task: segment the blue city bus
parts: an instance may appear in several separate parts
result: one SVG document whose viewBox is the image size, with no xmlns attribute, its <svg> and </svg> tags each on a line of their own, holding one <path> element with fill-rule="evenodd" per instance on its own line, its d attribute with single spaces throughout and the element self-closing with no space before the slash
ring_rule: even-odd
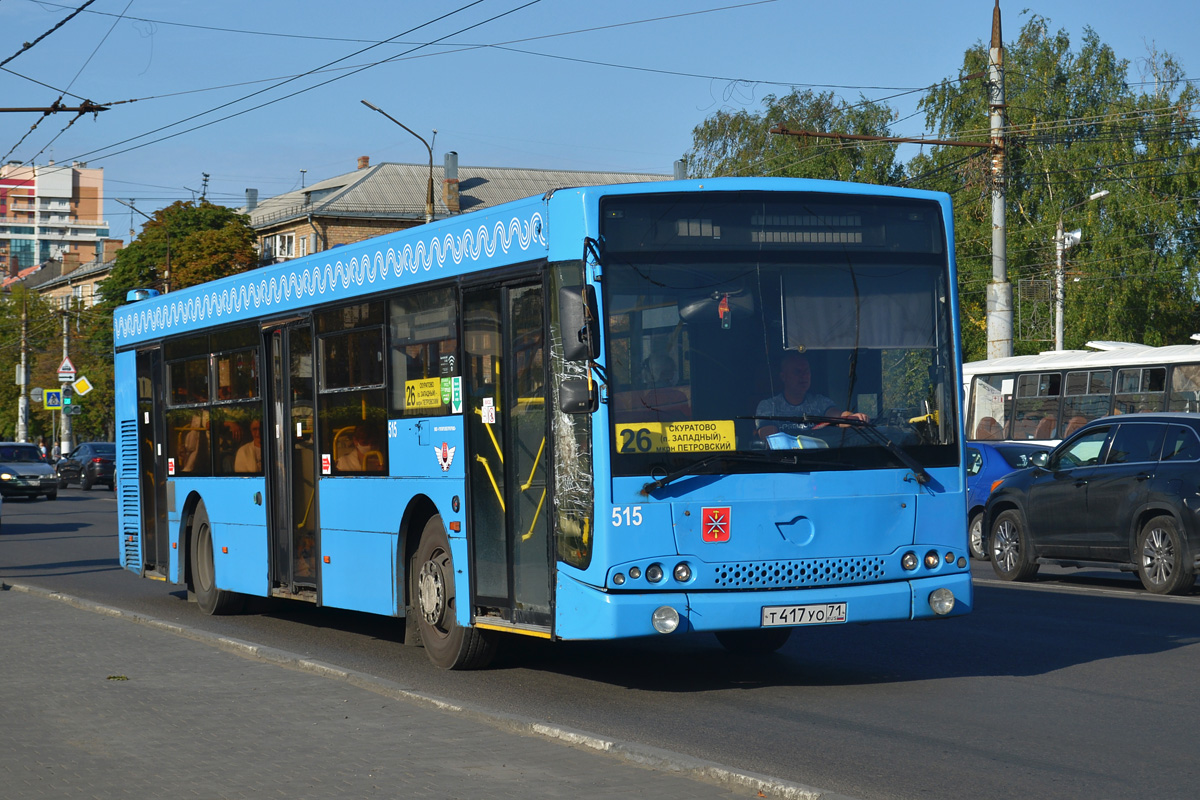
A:
<svg viewBox="0 0 1200 800">
<path fill-rule="evenodd" d="M 281 598 L 405 619 L 405 637 L 443 668 L 481 668 L 506 634 L 581 641 L 710 631 L 732 651 L 777 650 L 795 627 L 930 618 L 968 613 L 972 600 L 966 536 L 956 286 L 950 200 L 945 194 L 825 181 L 732 178 L 570 188 L 405 230 L 166 294 L 145 291 L 115 312 L 120 564 L 139 575 L 186 586 L 205 613 L 237 613 L 249 596 Z"/>
</svg>

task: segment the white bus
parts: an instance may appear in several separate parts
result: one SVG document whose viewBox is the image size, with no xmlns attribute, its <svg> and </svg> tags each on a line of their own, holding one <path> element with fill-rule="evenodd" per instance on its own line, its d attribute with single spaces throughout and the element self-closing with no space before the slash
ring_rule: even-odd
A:
<svg viewBox="0 0 1200 800">
<path fill-rule="evenodd" d="M 963 367 L 966 431 L 968 439 L 986 441 L 1028 441 L 1055 444 L 1088 421 L 1105 415 L 1165 411 L 1200 412 L 1200 344 L 1153 347 L 1126 342 L 1087 342 L 1088 350 L 1049 351 L 1041 354 L 968 362 Z M 1199 333 L 1191 338 L 1200 341 Z"/>
</svg>

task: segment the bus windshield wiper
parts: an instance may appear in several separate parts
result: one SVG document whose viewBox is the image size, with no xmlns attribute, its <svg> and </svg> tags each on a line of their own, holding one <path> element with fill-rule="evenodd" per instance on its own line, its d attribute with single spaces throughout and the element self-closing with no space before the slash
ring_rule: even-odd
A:
<svg viewBox="0 0 1200 800">
<path fill-rule="evenodd" d="M 902 464 L 912 471 L 918 483 L 923 485 L 931 481 L 931 476 L 919 462 L 890 440 L 874 423 L 853 417 L 830 416 L 805 414 L 796 416 L 756 416 L 751 419 L 809 423 L 826 423 L 832 425 L 849 426 L 863 431 L 865 437 L 882 447 L 897 458 Z"/>
<path fill-rule="evenodd" d="M 713 454 L 671 472 L 667 472 L 660 477 L 644 484 L 640 493 L 645 496 L 651 492 L 662 488 L 679 478 L 696 472 L 711 464 L 723 462 L 742 461 L 782 463 L 795 465 L 799 462 L 795 455 L 781 457 L 773 455 L 771 451 L 755 452 L 746 452 L 728 451 Z M 652 470 L 651 477 L 655 475 Z"/>
</svg>

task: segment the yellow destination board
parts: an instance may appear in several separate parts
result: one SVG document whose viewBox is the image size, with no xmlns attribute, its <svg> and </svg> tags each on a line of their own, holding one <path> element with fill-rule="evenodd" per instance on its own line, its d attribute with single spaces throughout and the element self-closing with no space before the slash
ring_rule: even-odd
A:
<svg viewBox="0 0 1200 800">
<path fill-rule="evenodd" d="M 440 408 L 442 404 L 442 380 L 436 377 L 427 379 L 405 381 L 405 403 L 406 409 Z"/>
<path fill-rule="evenodd" d="M 643 423 L 621 424 L 616 425 L 618 453 L 704 452 L 732 451 L 736 449 L 734 421 L 730 420 L 692 421 L 665 423 Z"/>
</svg>

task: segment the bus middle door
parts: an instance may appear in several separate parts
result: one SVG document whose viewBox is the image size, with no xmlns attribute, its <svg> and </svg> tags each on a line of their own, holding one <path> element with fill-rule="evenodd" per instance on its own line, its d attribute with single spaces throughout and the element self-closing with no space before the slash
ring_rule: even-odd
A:
<svg viewBox="0 0 1200 800">
<path fill-rule="evenodd" d="M 473 609 L 486 609 L 482 622 L 538 635 L 549 635 L 551 623 L 551 561 L 547 468 L 548 449 L 546 404 L 544 294 L 541 282 L 465 290 L 463 302 L 467 432 L 470 511 L 468 534 L 471 558 Z"/>
</svg>

